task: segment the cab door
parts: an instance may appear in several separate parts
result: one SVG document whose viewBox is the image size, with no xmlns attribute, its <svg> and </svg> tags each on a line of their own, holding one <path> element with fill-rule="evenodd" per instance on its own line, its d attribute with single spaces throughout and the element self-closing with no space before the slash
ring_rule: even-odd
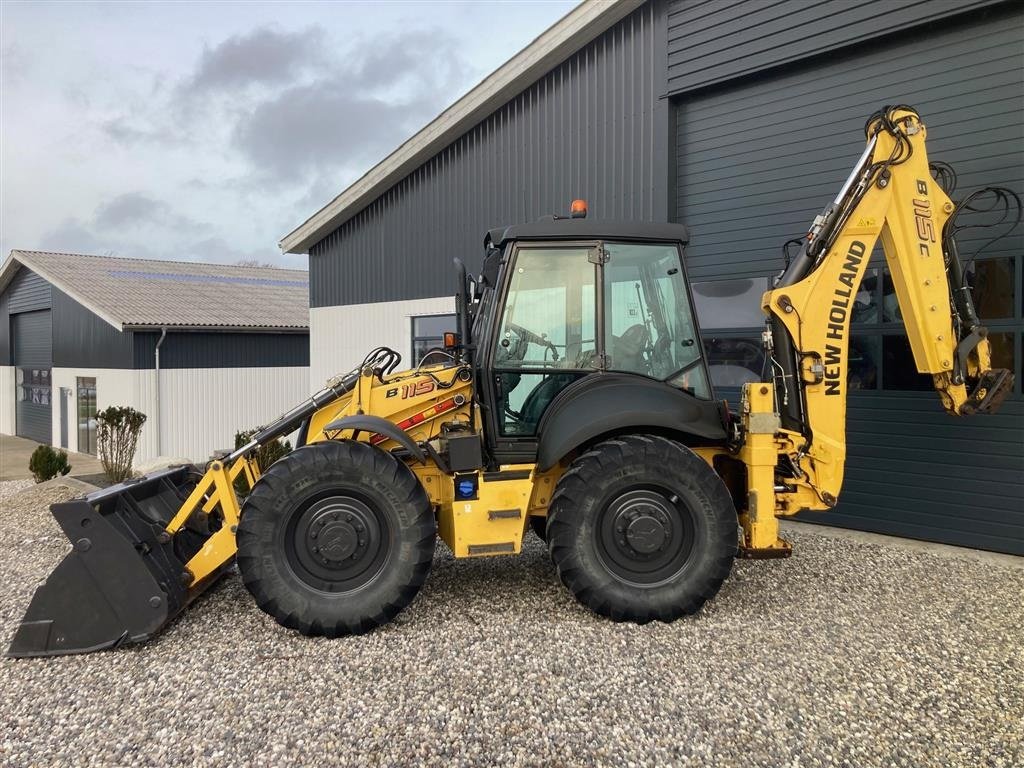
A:
<svg viewBox="0 0 1024 768">
<path fill-rule="evenodd" d="M 600 353 L 597 317 L 597 269 L 594 258 L 599 248 L 597 243 L 570 244 L 521 243 L 515 246 L 505 267 L 505 293 L 498 301 L 496 321 L 486 345 L 483 383 L 487 390 L 487 402 L 491 404 L 486 416 L 489 447 L 499 462 L 532 461 L 536 455 L 537 427 L 548 405 L 562 389 L 582 377 L 597 370 Z"/>
</svg>

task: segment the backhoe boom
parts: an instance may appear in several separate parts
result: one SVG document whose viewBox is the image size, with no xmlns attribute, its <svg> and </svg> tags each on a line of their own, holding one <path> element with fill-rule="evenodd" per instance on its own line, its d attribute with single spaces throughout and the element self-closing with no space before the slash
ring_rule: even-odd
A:
<svg viewBox="0 0 1024 768">
<path fill-rule="evenodd" d="M 766 343 L 772 364 L 771 381 L 746 385 L 741 416 L 746 440 L 741 452 L 747 465 L 751 508 L 743 525 L 748 550 L 784 550 L 773 515 L 788 515 L 807 509 L 827 509 L 835 506 L 842 483 L 845 460 L 850 325 L 854 302 L 877 241 L 881 240 L 917 370 L 931 376 L 944 409 L 954 416 L 994 410 L 1013 387 L 1011 372 L 992 368 L 987 330 L 979 324 L 947 223 L 957 208 L 931 174 L 925 144 L 926 130 L 917 113 L 906 107 L 888 107 L 867 121 L 868 146 L 836 199 L 814 222 L 799 251 L 761 303 L 769 321 Z M 763 508 L 768 498 L 774 498 L 774 514 Z"/>
</svg>

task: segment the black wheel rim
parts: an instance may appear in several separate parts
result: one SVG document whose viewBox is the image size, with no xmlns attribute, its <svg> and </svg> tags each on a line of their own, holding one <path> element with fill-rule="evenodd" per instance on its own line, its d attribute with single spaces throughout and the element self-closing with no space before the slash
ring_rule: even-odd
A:
<svg viewBox="0 0 1024 768">
<path fill-rule="evenodd" d="M 669 489 L 654 486 L 634 487 L 616 494 L 600 513 L 596 532 L 598 548 L 602 561 L 610 573 L 623 582 L 650 587 L 665 582 L 679 573 L 685 566 L 693 549 L 695 534 L 695 517 L 681 497 Z"/>
<path fill-rule="evenodd" d="M 355 591 L 369 583 L 383 570 L 391 551 L 391 530 L 387 516 L 367 499 L 343 492 L 330 492 L 301 504 L 291 515 L 284 531 L 284 543 L 288 564 L 297 578 L 313 589 L 329 593 L 343 593 Z"/>
</svg>

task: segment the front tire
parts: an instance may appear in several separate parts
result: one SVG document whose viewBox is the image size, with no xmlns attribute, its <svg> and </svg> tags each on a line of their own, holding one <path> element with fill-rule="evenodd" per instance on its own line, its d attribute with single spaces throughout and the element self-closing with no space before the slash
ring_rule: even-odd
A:
<svg viewBox="0 0 1024 768">
<path fill-rule="evenodd" d="M 730 496 L 721 479 L 701 458 L 682 445 L 660 437 L 633 435 L 604 441 L 576 459 L 560 480 L 550 504 L 547 529 L 548 545 L 561 580 L 583 605 L 612 620 L 645 623 L 655 619 L 669 622 L 696 611 L 717 592 L 731 569 L 737 546 L 737 515 Z"/>
<path fill-rule="evenodd" d="M 260 607 L 283 625 L 306 635 L 338 636 L 364 633 L 391 620 L 414 599 L 429 572 L 436 540 L 435 520 L 426 494 L 412 470 L 381 449 L 355 441 L 329 442 L 301 447 L 274 464 L 256 485 L 244 504 L 237 534 L 238 564 L 244 583 Z"/>
</svg>

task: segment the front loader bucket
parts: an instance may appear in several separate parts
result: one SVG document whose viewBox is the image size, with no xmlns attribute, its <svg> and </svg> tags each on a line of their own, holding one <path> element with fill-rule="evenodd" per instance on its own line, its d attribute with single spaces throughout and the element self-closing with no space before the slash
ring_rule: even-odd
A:
<svg viewBox="0 0 1024 768">
<path fill-rule="evenodd" d="M 185 564 L 212 533 L 218 521 L 198 513 L 173 538 L 164 530 L 196 484 L 202 472 L 191 466 L 169 468 L 50 508 L 55 519 L 73 547 L 36 592 L 8 650 L 9 657 L 51 656 L 95 651 L 146 641 L 177 616 L 202 589 L 190 588 Z M 202 585 L 203 590 L 216 580 L 211 578 Z"/>
</svg>

